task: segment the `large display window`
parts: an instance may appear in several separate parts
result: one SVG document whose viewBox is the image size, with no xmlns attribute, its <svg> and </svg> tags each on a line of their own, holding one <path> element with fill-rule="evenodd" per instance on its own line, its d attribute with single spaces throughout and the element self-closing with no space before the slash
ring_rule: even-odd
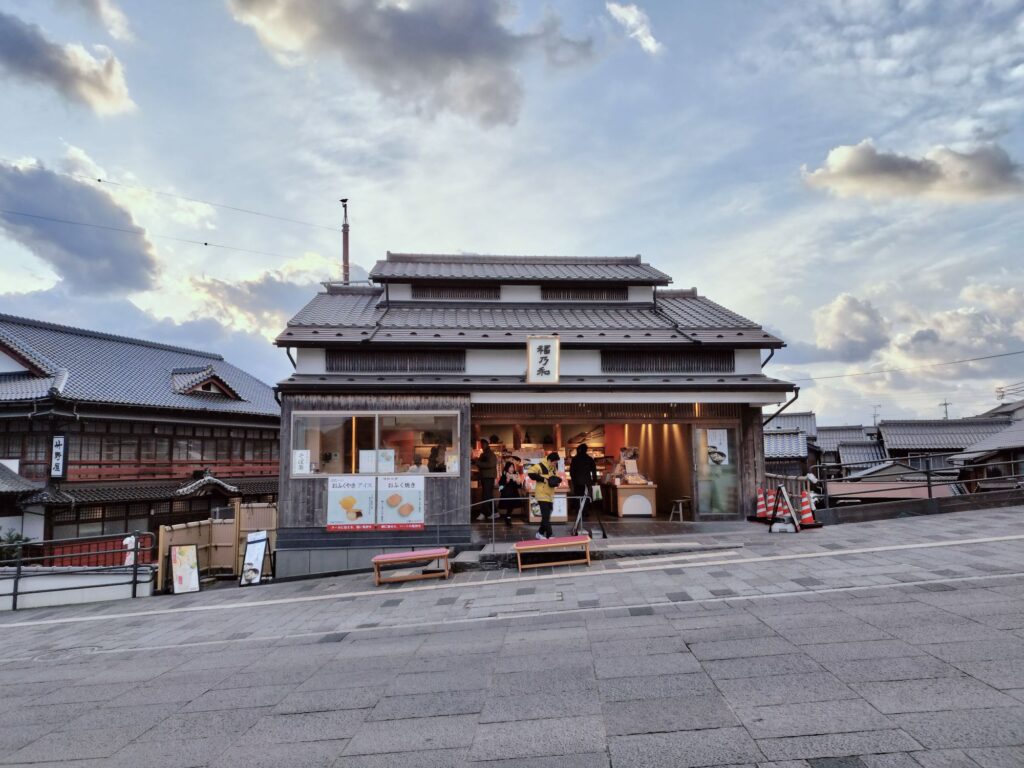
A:
<svg viewBox="0 0 1024 768">
<path fill-rule="evenodd" d="M 292 417 L 291 474 L 294 478 L 350 474 L 385 474 L 406 473 L 429 475 L 459 475 L 459 417 L 457 413 L 404 411 L 400 412 L 350 413 L 325 412 L 313 413 L 295 413 Z"/>
</svg>

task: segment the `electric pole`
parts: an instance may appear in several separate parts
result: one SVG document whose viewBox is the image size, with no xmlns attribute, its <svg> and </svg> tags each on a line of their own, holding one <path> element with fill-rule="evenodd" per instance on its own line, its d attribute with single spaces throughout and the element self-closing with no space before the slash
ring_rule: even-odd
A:
<svg viewBox="0 0 1024 768">
<path fill-rule="evenodd" d="M 881 404 L 877 404 L 872 406 L 873 410 L 873 425 L 877 427 L 878 419 L 880 412 Z"/>
<path fill-rule="evenodd" d="M 944 408 L 944 419 L 947 420 L 949 419 L 948 408 L 951 404 L 947 399 L 937 405 Z"/>
</svg>

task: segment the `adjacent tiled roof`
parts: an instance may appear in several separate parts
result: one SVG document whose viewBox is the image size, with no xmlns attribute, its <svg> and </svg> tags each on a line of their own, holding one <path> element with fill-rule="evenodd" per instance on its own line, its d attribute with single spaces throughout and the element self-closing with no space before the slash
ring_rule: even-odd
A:
<svg viewBox="0 0 1024 768">
<path fill-rule="evenodd" d="M 864 428 L 860 425 L 846 425 L 842 426 L 818 426 L 817 431 L 817 437 L 816 442 L 822 451 L 831 452 L 837 451 L 840 442 L 858 442 L 863 441 L 865 437 Z"/>
<path fill-rule="evenodd" d="M 1000 417 L 1011 416 L 1015 414 L 1019 411 L 1024 411 L 1024 400 L 1018 400 L 1016 401 L 1003 403 L 981 414 L 979 418 L 988 417 Z"/>
<path fill-rule="evenodd" d="M 866 468 L 869 462 L 876 462 L 880 463 L 886 460 L 885 450 L 881 444 L 873 440 L 862 440 L 858 441 L 843 441 L 838 444 L 837 449 L 840 463 L 847 464 L 854 463 Z"/>
<path fill-rule="evenodd" d="M 766 459 L 806 458 L 808 454 L 807 439 L 807 434 L 801 430 L 770 430 L 766 429 L 764 433 L 764 454 Z"/>
<path fill-rule="evenodd" d="M 513 256 L 490 255 L 408 254 L 389 253 L 386 260 L 378 261 L 370 272 L 370 278 L 377 281 L 447 280 L 483 279 L 488 281 L 515 282 L 576 281 L 581 282 L 607 282 L 658 285 L 667 285 L 672 281 L 668 275 L 642 262 L 640 256 L 603 258 L 597 257 Z"/>
<path fill-rule="evenodd" d="M 224 492 L 231 494 L 238 494 L 239 488 L 215 477 L 211 475 L 207 475 L 180 486 L 173 492 L 177 496 L 189 496 L 204 488 L 212 486 Z"/>
<path fill-rule="evenodd" d="M 504 304 L 500 303 L 447 305 L 435 303 L 404 304 L 387 308 L 378 302 L 383 292 L 381 288 L 332 286 L 329 292 L 317 294 L 290 322 L 276 340 L 281 347 L 303 343 L 328 344 L 371 340 L 376 343 L 522 344 L 529 334 L 558 333 L 564 344 L 655 343 L 700 343 L 759 347 L 780 346 L 782 342 L 753 322 L 704 297 L 687 292 L 659 292 L 656 310 L 652 305 L 564 304 Z"/>
<path fill-rule="evenodd" d="M 41 484 L 24 478 L 3 464 L 0 464 L 0 494 L 19 494 L 28 493 L 39 489 Z"/>
<path fill-rule="evenodd" d="M 806 433 L 809 438 L 816 438 L 817 434 L 816 415 L 812 412 L 784 412 L 776 417 L 764 427 L 764 431 L 775 430 L 800 430 Z"/>
<path fill-rule="evenodd" d="M 279 412 L 272 388 L 229 363 L 215 354 L 0 314 L 0 343 L 15 344 L 23 357 L 31 356 L 47 365 L 45 377 L 23 372 L 0 374 L 0 402 L 30 401 L 44 397 L 52 390 L 65 400 L 211 412 L 277 416 Z M 237 400 L 217 395 L 185 394 L 175 388 L 176 378 L 183 378 L 182 370 L 202 370 L 222 381 L 242 399 Z"/>
<path fill-rule="evenodd" d="M 881 436 L 887 451 L 901 450 L 960 451 L 1006 428 L 1010 423 L 1008 419 L 991 419 L 969 418 L 971 419 L 882 421 L 878 425 Z"/>
<path fill-rule="evenodd" d="M 967 461 L 994 452 L 1015 449 L 1024 449 L 1024 421 L 1014 421 L 1003 429 L 967 446 L 962 454 L 952 456 L 949 460 L 960 461 Z"/>
<path fill-rule="evenodd" d="M 229 495 L 255 496 L 277 494 L 279 486 L 278 477 L 233 478 L 202 478 L 196 481 L 161 483 L 128 483 L 79 486 L 70 484 L 57 491 L 52 488 L 46 488 L 22 500 L 23 505 L 41 504 L 51 506 L 75 504 L 129 503 L 134 502 L 168 500 L 189 496 L 210 483 L 205 483 L 185 493 L 180 491 L 205 480 L 212 479 Z"/>
</svg>

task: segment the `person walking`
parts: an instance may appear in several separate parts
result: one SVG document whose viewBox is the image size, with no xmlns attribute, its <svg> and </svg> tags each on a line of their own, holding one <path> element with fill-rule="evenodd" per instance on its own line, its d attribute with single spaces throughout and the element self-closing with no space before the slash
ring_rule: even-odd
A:
<svg viewBox="0 0 1024 768">
<path fill-rule="evenodd" d="M 491 449 L 488 440 L 480 440 L 482 451 L 475 463 L 478 470 L 478 477 L 481 489 L 481 502 L 489 501 L 494 498 L 494 486 L 497 473 L 498 460 L 496 455 Z M 496 518 L 499 514 L 496 509 L 491 510 L 487 505 L 481 503 L 481 511 L 477 516 L 477 520 L 486 519 L 488 510 L 492 511 L 492 517 Z"/>
<path fill-rule="evenodd" d="M 499 485 L 500 506 L 503 513 L 505 525 L 510 527 L 512 524 L 511 513 L 513 509 L 519 509 L 523 502 L 521 491 L 523 487 L 521 468 L 514 459 L 507 460 L 503 467 Z"/>
<path fill-rule="evenodd" d="M 557 474 L 556 469 L 559 456 L 558 452 L 551 452 L 543 459 L 530 467 L 528 474 L 531 479 L 535 481 L 534 495 L 541 513 L 541 522 L 540 527 L 535 537 L 539 539 L 551 538 L 553 531 L 550 520 L 552 514 L 555 489 L 561 485 L 561 479 Z"/>
<path fill-rule="evenodd" d="M 569 471 L 571 483 L 571 496 L 576 497 L 575 504 L 575 509 L 578 515 L 580 506 L 584 504 L 583 496 L 590 498 L 590 488 L 597 483 L 597 466 L 593 458 L 588 455 L 588 447 L 584 442 L 577 447 L 576 452 L 571 461 Z"/>
</svg>

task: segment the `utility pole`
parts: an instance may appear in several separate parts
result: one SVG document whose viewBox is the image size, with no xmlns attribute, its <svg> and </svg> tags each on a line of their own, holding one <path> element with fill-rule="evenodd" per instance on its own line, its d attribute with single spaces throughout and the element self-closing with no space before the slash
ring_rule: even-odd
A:
<svg viewBox="0 0 1024 768">
<path fill-rule="evenodd" d="M 944 419 L 947 420 L 949 419 L 948 408 L 951 404 L 947 399 L 937 405 L 944 408 Z"/>
<path fill-rule="evenodd" d="M 342 204 L 344 215 L 342 228 L 343 238 L 343 265 L 342 263 L 343 275 L 342 280 L 344 285 L 348 285 L 350 281 L 349 241 L 349 227 L 347 206 L 348 198 L 339 199 Z"/>
<path fill-rule="evenodd" d="M 880 412 L 881 404 L 877 404 L 872 406 L 873 410 L 873 425 L 877 428 L 878 418 Z"/>
</svg>

